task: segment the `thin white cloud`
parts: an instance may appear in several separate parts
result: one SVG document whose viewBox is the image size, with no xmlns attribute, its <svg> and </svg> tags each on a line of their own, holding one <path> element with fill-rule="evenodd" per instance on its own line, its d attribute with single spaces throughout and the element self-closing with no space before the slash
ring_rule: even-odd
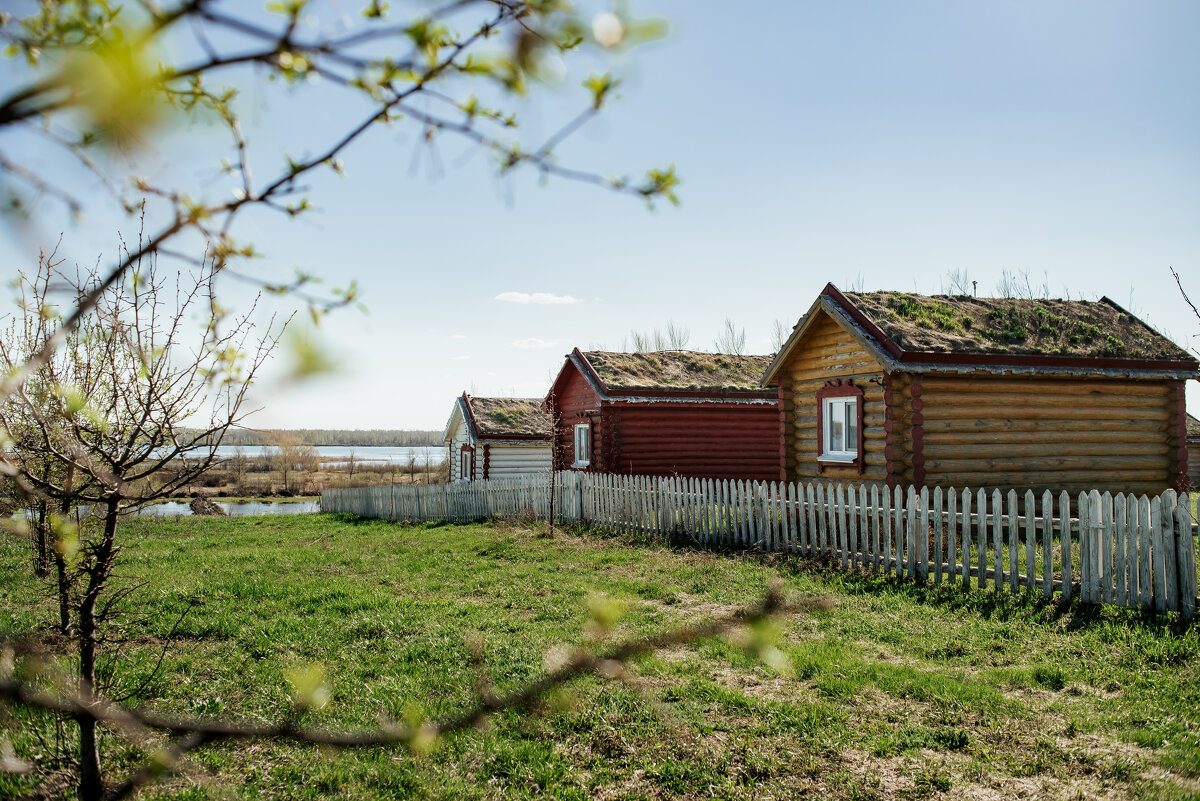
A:
<svg viewBox="0 0 1200 801">
<path fill-rule="evenodd" d="M 451 340 L 465 340 L 467 339 L 466 335 L 460 334 L 455 334 L 450 337 Z"/>
<path fill-rule="evenodd" d="M 551 348 L 560 346 L 566 342 L 566 340 L 557 339 L 548 341 L 535 337 L 524 338 L 513 342 L 513 347 L 524 349 Z"/>
<path fill-rule="evenodd" d="M 568 295 L 557 295 L 550 293 L 540 292 L 530 293 L 509 291 L 496 295 L 494 299 L 503 302 L 523 304 L 536 304 L 543 305 L 580 303 L 580 300 Z"/>
</svg>

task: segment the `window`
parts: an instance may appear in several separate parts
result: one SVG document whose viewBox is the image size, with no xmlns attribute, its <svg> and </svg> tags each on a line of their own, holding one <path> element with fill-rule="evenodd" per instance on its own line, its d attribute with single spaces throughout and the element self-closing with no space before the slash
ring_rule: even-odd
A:
<svg viewBox="0 0 1200 801">
<path fill-rule="evenodd" d="M 468 481 L 472 480 L 471 469 L 471 452 L 467 446 L 464 446 L 460 452 L 460 479 L 464 481 Z"/>
<path fill-rule="evenodd" d="M 843 397 L 823 398 L 823 427 L 822 458 L 834 460 L 852 461 L 857 455 L 858 436 L 857 431 L 857 398 Z"/>
<path fill-rule="evenodd" d="M 574 462 L 573 466 L 580 467 L 587 467 L 590 463 L 591 425 L 586 423 L 584 424 L 578 424 L 574 426 Z"/>
<path fill-rule="evenodd" d="M 827 382 L 817 393 L 818 429 L 819 442 L 818 469 L 823 472 L 826 467 L 855 467 L 860 475 L 864 470 L 863 447 L 863 390 L 848 380 L 844 381 Z"/>
</svg>

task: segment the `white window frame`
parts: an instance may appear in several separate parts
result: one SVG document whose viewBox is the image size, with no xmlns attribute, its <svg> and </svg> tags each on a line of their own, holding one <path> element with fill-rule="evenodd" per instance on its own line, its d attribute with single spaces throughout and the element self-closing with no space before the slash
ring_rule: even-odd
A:
<svg viewBox="0 0 1200 801">
<path fill-rule="evenodd" d="M 591 423 L 574 424 L 574 438 L 573 451 L 574 459 L 572 467 L 586 467 L 590 465 L 591 436 Z"/>
<path fill-rule="evenodd" d="M 473 460 L 473 453 L 468 449 L 460 449 L 460 465 L 459 463 L 460 475 L 459 480 L 466 482 L 472 481 L 474 478 L 471 464 Z"/>
<path fill-rule="evenodd" d="M 835 396 L 822 399 L 821 460 L 853 463 L 858 458 L 858 410 L 857 405 L 859 398 L 851 396 Z M 832 425 L 836 415 L 843 422 L 843 437 L 846 447 L 841 450 L 834 450 L 831 445 L 832 433 Z M 852 421 L 855 429 L 854 437 L 850 436 L 850 425 Z"/>
</svg>

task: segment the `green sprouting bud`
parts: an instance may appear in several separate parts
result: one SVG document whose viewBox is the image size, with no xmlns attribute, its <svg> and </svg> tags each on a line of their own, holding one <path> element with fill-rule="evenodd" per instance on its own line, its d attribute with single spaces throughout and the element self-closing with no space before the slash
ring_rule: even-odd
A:
<svg viewBox="0 0 1200 801">
<path fill-rule="evenodd" d="M 591 91 L 593 96 L 593 107 L 599 110 L 612 90 L 619 86 L 620 81 L 616 79 L 609 72 L 602 75 L 591 75 L 584 81 L 582 85 Z"/>
</svg>

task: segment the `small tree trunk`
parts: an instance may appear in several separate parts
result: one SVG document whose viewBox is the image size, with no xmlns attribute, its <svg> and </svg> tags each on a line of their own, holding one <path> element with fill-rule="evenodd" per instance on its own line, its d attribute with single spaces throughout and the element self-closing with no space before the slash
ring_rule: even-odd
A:
<svg viewBox="0 0 1200 801">
<path fill-rule="evenodd" d="M 97 633 L 96 604 L 107 580 L 113 556 L 119 499 L 113 498 L 107 501 L 104 534 L 95 551 L 93 564 L 88 568 L 89 577 L 88 586 L 79 606 L 79 633 L 78 638 L 80 659 L 79 678 L 79 694 L 86 705 L 95 700 L 96 653 Z M 79 757 L 80 767 L 79 798 L 83 801 L 99 801 L 103 795 L 103 777 L 101 765 L 96 720 L 79 715 L 80 745 Z"/>
<path fill-rule="evenodd" d="M 71 609 L 69 593 L 70 589 L 70 582 L 67 575 L 66 561 L 63 555 L 57 549 L 53 552 L 57 576 L 57 592 L 59 608 L 59 632 L 64 635 L 69 635 L 71 624 Z"/>
<path fill-rule="evenodd" d="M 37 518 L 34 522 L 35 538 L 35 574 L 40 578 L 46 578 L 49 573 L 49 561 L 46 532 L 46 511 L 47 503 L 43 500 L 37 500 Z"/>
</svg>

